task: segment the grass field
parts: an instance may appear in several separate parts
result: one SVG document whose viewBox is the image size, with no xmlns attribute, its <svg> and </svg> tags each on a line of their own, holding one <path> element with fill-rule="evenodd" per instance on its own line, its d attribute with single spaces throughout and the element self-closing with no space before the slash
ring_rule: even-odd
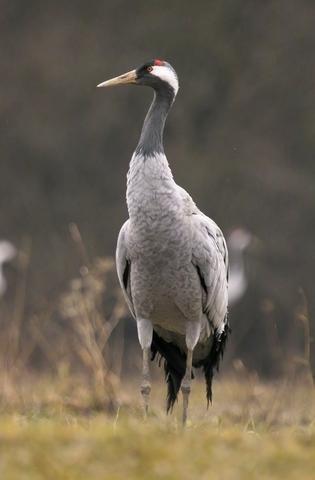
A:
<svg viewBox="0 0 315 480">
<path fill-rule="evenodd" d="M 156 383 L 153 388 L 151 416 L 147 421 L 143 420 L 137 388 L 137 380 L 120 386 L 121 404 L 110 414 L 106 414 L 94 405 L 87 389 L 74 384 L 70 390 L 46 379 L 41 382 L 28 381 L 17 390 L 9 390 L 1 402 L 0 421 L 0 480 L 141 479 L 293 479 L 310 480 L 315 478 L 315 419 L 314 392 L 311 385 L 304 383 L 297 386 L 285 381 L 272 384 L 263 384 L 252 378 L 215 382 L 214 402 L 207 412 L 204 396 L 203 384 L 194 381 L 188 427 L 183 431 L 180 422 L 180 401 L 171 416 L 166 416 L 163 411 L 164 387 Z"/>
</svg>

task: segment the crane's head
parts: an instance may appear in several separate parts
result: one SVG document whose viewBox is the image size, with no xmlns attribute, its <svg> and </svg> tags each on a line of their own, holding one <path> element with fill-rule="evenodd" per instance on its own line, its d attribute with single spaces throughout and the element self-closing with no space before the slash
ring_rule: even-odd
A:
<svg viewBox="0 0 315 480">
<path fill-rule="evenodd" d="M 119 76 L 106 81 L 96 86 L 99 87 L 107 87 L 130 84 L 148 86 L 157 91 L 170 90 L 174 96 L 176 95 L 179 87 L 178 78 L 176 73 L 172 66 L 167 61 L 156 59 L 148 62 L 136 69 Z"/>
</svg>

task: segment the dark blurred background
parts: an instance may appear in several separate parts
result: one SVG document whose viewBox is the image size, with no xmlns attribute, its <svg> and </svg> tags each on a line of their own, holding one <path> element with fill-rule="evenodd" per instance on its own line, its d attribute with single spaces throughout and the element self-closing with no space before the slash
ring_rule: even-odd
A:
<svg viewBox="0 0 315 480">
<path fill-rule="evenodd" d="M 308 346 L 312 335 L 305 317 L 315 322 L 314 310 L 315 156 L 315 62 L 315 6 L 313 0 L 273 0 L 264 2 L 251 0 L 173 1 L 148 2 L 135 0 L 50 2 L 1 0 L 0 17 L 1 56 L 0 123 L 1 166 L 0 183 L 0 237 L 11 240 L 27 258 L 27 268 L 17 261 L 5 269 L 9 286 L 4 299 L 7 324 L 14 313 L 27 339 L 29 323 L 53 311 L 73 278 L 82 275 L 82 265 L 98 257 L 113 257 L 119 228 L 126 218 L 125 187 L 128 163 L 137 142 L 144 116 L 152 95 L 150 91 L 131 87 L 108 91 L 95 89 L 99 82 L 138 66 L 152 58 L 166 58 L 177 70 L 181 87 L 167 124 L 165 139 L 166 152 L 177 183 L 189 191 L 201 209 L 218 223 L 226 235 L 235 227 L 245 227 L 256 238 L 245 252 L 248 290 L 230 312 L 233 335 L 227 353 L 227 366 L 239 359 L 242 365 L 263 375 L 279 375 L 288 368 L 288 363 L 309 358 Z M 52 313 L 48 322 L 49 338 L 58 344 L 62 328 L 58 314 Z M 128 322 L 125 332 L 127 342 L 135 342 L 135 328 Z M 42 364 L 41 352 L 32 352 L 29 363 Z M 71 223 L 76 224 L 83 239 L 76 243 Z M 112 290 L 103 294 L 105 305 Z M 117 289 L 114 279 L 110 288 Z M 16 314 L 18 300 L 21 312 Z"/>
</svg>

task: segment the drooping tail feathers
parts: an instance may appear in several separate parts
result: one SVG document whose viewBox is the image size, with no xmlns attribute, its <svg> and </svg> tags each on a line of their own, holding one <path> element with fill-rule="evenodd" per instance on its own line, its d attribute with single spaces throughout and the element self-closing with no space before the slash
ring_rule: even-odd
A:
<svg viewBox="0 0 315 480">
<path fill-rule="evenodd" d="M 216 330 L 214 333 L 212 346 L 209 355 L 203 360 L 196 365 L 196 367 L 203 367 L 206 384 L 206 392 L 207 404 L 212 403 L 212 382 L 214 374 L 214 370 L 219 371 L 220 361 L 223 357 L 224 351 L 226 344 L 228 336 L 231 332 L 231 330 L 228 323 L 226 323 L 223 332 L 219 333 Z"/>
<path fill-rule="evenodd" d="M 167 393 L 167 412 L 171 411 L 177 398 L 178 393 L 181 385 L 181 382 L 184 376 L 186 367 L 186 355 L 175 345 L 164 340 L 154 331 L 153 334 L 153 338 L 151 346 L 152 358 L 153 361 L 158 353 L 164 360 L 165 379 L 167 383 L 168 392 Z"/>
<path fill-rule="evenodd" d="M 171 411 L 177 398 L 183 377 L 184 377 L 186 368 L 186 354 L 181 351 L 177 346 L 164 340 L 154 331 L 151 347 L 152 357 L 153 361 L 158 353 L 164 360 L 164 368 L 168 391 L 167 392 L 167 412 Z M 229 325 L 226 324 L 223 332 L 219 334 L 214 332 L 212 347 L 206 358 L 193 365 L 195 367 L 203 367 L 206 383 L 206 394 L 208 405 L 212 400 L 212 381 L 215 368 L 218 372 L 221 358 L 222 358 L 228 335 L 231 331 Z"/>
</svg>

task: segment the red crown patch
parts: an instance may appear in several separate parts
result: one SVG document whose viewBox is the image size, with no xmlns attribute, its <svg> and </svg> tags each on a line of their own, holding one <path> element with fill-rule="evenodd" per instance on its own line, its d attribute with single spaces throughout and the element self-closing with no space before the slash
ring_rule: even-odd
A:
<svg viewBox="0 0 315 480">
<path fill-rule="evenodd" d="M 154 61 L 154 65 L 159 66 L 163 66 L 165 62 L 164 61 L 159 59 L 155 59 Z"/>
</svg>

